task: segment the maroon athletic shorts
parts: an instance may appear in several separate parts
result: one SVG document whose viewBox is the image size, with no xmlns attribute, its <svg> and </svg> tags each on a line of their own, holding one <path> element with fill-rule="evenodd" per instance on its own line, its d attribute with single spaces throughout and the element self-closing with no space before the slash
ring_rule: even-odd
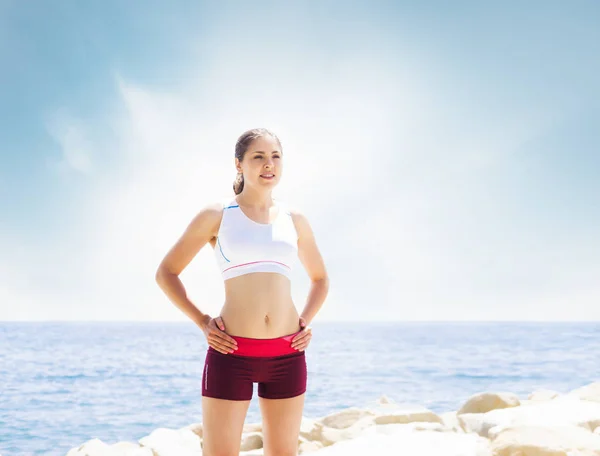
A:
<svg viewBox="0 0 600 456">
<path fill-rule="evenodd" d="M 238 349 L 232 353 L 224 354 L 209 346 L 206 355 L 202 380 L 202 396 L 233 400 L 251 400 L 253 393 L 253 383 L 258 383 L 258 395 L 263 398 L 274 399 L 290 398 L 302 394 L 306 391 L 307 377 L 307 365 L 304 351 L 299 351 L 291 347 L 292 338 L 298 333 L 271 339 L 259 339 L 230 336 L 237 341 Z"/>
</svg>

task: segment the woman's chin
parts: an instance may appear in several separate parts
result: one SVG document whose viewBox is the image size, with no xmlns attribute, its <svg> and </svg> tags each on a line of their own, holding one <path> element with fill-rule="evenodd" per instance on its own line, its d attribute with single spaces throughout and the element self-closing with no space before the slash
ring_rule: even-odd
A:
<svg viewBox="0 0 600 456">
<path fill-rule="evenodd" d="M 263 185 L 275 185 L 278 181 L 275 177 L 273 178 L 265 178 L 259 177 L 259 182 Z"/>
</svg>

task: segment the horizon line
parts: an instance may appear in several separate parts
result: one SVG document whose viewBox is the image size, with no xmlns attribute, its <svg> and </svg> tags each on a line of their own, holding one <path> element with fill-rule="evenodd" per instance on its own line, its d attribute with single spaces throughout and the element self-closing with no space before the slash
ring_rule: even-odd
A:
<svg viewBox="0 0 600 456">
<path fill-rule="evenodd" d="M 320 320 L 311 322 L 311 325 L 317 323 L 362 323 L 379 324 L 402 323 L 600 323 L 600 319 L 582 320 L 557 319 L 553 320 L 526 319 L 522 320 L 503 319 L 491 320 L 465 320 L 455 319 L 435 320 L 415 319 L 411 320 L 407 319 L 389 320 L 330 320 Z M 6 320 L 0 319 L 0 323 L 165 323 L 188 324 L 195 324 L 191 321 L 185 320 L 131 320 L 109 319 L 87 320 L 55 320 L 49 319 L 31 320 Z"/>
</svg>

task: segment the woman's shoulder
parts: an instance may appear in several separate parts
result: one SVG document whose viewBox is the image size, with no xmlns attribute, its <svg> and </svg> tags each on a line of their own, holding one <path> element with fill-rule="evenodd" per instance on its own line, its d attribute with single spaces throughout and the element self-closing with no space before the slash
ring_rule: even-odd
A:
<svg viewBox="0 0 600 456">
<path fill-rule="evenodd" d="M 220 197 L 222 198 L 217 198 L 205 204 L 200 208 L 200 212 L 204 212 L 209 213 L 215 215 L 221 214 L 224 210 L 232 205 L 237 204 L 234 197 Z"/>
<path fill-rule="evenodd" d="M 235 204 L 235 197 L 221 197 L 206 203 L 197 210 L 192 223 L 197 224 L 204 224 L 208 222 L 212 222 L 218 224 L 220 223 L 224 210 L 234 204 Z"/>
<path fill-rule="evenodd" d="M 301 207 L 297 204 L 284 201 L 276 200 L 283 209 L 286 214 L 289 215 L 294 224 L 298 233 L 302 233 L 306 231 L 307 227 L 310 229 L 310 225 L 307 217 Z"/>
<path fill-rule="evenodd" d="M 301 213 L 301 212 L 297 205 L 293 204 L 288 201 L 279 199 L 280 198 L 274 198 L 276 205 L 288 215 L 294 217 Z"/>
<path fill-rule="evenodd" d="M 239 207 L 237 202 L 235 196 L 225 196 L 223 197 L 218 197 L 211 202 L 207 203 L 202 209 L 202 210 L 218 214 L 222 214 L 224 210 L 232 208 Z"/>
</svg>

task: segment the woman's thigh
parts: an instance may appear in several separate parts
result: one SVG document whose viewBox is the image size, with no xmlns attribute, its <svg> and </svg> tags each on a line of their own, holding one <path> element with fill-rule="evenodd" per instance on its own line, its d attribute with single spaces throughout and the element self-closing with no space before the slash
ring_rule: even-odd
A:
<svg viewBox="0 0 600 456">
<path fill-rule="evenodd" d="M 240 443 L 245 419 L 250 402 L 250 400 L 234 400 L 220 399 L 204 396 L 202 399 L 202 417 L 203 429 L 202 452 L 203 456 L 238 456 L 240 451 Z"/>
<path fill-rule="evenodd" d="M 264 456 L 285 456 L 297 454 L 299 432 L 302 418 L 307 380 L 307 367 L 305 353 L 301 352 L 291 355 L 273 358 L 266 362 L 261 380 L 258 387 L 259 402 L 262 414 L 264 451 Z"/>
<path fill-rule="evenodd" d="M 203 456 L 238 456 L 240 449 L 240 445 L 244 422 L 253 392 L 253 383 L 259 365 L 256 360 L 228 355 L 209 349 L 206 354 L 202 384 Z"/>
<path fill-rule="evenodd" d="M 281 399 L 267 399 L 263 397 L 259 397 L 259 401 L 262 417 L 263 442 L 264 456 L 293 456 L 297 455 L 299 432 L 301 424 L 304 405 L 305 393 L 301 395 L 289 398 Z"/>
</svg>

